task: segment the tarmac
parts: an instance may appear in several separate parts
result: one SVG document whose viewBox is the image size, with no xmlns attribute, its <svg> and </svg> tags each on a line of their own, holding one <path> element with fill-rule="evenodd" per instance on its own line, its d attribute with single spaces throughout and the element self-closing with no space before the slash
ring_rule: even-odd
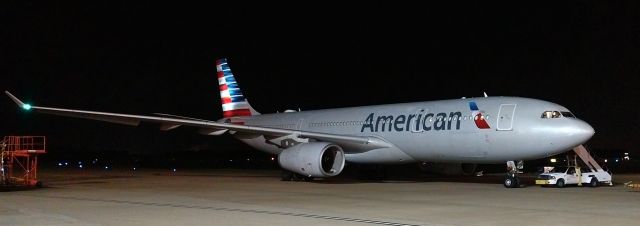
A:
<svg viewBox="0 0 640 226">
<path fill-rule="evenodd" d="M 499 175 L 487 175 L 480 177 L 444 177 L 422 176 L 392 180 L 372 181 L 343 177 L 304 182 L 279 181 L 279 171 L 267 170 L 163 170 L 93 170 L 67 169 L 63 170 L 41 170 L 39 175 L 45 186 L 40 189 L 0 192 L 0 225 L 550 225 L 637 225 L 640 220 L 640 189 L 625 188 L 621 183 L 628 181 L 640 181 L 640 175 L 614 175 L 614 186 L 552 188 L 531 185 L 533 178 L 523 178 L 523 182 L 530 184 L 521 188 L 511 189 L 504 188 Z"/>
</svg>

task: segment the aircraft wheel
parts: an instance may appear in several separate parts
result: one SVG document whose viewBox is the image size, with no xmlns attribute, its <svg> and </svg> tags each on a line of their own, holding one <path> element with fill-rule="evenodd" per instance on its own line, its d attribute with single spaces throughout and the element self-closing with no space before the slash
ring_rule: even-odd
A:
<svg viewBox="0 0 640 226">
<path fill-rule="evenodd" d="M 597 187 L 598 185 L 598 180 L 596 178 L 592 178 L 589 184 L 590 187 Z"/>
<path fill-rule="evenodd" d="M 564 179 L 558 179 L 556 183 L 556 185 L 558 188 L 562 188 L 565 187 L 565 183 Z"/>
<path fill-rule="evenodd" d="M 286 170 L 283 170 L 281 174 L 281 180 L 284 181 L 291 181 L 293 178 L 294 173 Z"/>
<path fill-rule="evenodd" d="M 302 179 L 306 182 L 309 182 L 313 180 L 315 178 L 311 177 L 305 177 Z"/>
<path fill-rule="evenodd" d="M 517 187 L 519 183 L 517 177 L 509 176 L 507 176 L 504 181 L 503 185 L 507 188 L 515 188 Z"/>
</svg>

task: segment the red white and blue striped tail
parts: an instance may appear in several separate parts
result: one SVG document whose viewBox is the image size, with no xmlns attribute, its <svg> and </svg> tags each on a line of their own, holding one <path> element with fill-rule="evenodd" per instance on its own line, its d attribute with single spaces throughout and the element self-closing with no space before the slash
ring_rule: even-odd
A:
<svg viewBox="0 0 640 226">
<path fill-rule="evenodd" d="M 220 93 L 223 113 L 224 118 L 240 117 L 245 116 L 259 115 L 259 113 L 253 109 L 247 100 L 243 95 L 231 71 L 226 59 L 223 58 L 216 61 L 216 67 Z"/>
</svg>

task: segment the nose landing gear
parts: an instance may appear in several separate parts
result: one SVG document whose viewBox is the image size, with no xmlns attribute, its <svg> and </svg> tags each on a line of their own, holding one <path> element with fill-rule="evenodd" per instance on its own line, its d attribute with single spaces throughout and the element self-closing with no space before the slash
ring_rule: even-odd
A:
<svg viewBox="0 0 640 226">
<path fill-rule="evenodd" d="M 505 164 L 507 164 L 507 174 L 504 180 L 504 181 L 503 185 L 507 188 L 519 188 L 520 186 L 520 181 L 518 177 L 518 174 L 522 172 L 518 170 L 522 170 L 524 165 L 523 161 L 518 161 L 517 166 L 514 161 L 509 161 Z"/>
</svg>

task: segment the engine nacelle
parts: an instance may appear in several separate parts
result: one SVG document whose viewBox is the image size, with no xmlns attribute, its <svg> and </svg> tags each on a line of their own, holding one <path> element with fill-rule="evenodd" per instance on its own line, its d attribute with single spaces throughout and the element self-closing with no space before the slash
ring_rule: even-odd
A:
<svg viewBox="0 0 640 226">
<path fill-rule="evenodd" d="M 345 156 L 344 152 L 340 146 L 331 143 L 323 142 L 312 142 L 310 143 L 301 143 L 286 149 L 281 152 L 278 157 L 278 161 L 281 167 L 285 169 L 305 176 L 314 177 L 330 177 L 338 175 L 343 170 L 345 163 Z"/>
</svg>

